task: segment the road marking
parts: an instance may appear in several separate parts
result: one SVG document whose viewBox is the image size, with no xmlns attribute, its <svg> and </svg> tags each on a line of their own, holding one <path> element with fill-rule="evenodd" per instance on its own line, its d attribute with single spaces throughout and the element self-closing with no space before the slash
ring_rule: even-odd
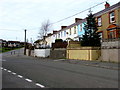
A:
<svg viewBox="0 0 120 90">
<path fill-rule="evenodd" d="M 9 69 L 8 72 L 11 72 Z"/>
<path fill-rule="evenodd" d="M 19 75 L 18 76 L 19 78 L 23 78 L 23 76 Z"/>
<path fill-rule="evenodd" d="M 66 59 L 59 59 L 57 60 L 53 60 L 56 61 L 62 61 Z"/>
<path fill-rule="evenodd" d="M 23 76 L 19 75 L 16 74 L 18 73 L 15 73 L 11 71 L 1 67 L 1 69 L 2 69 L 8 72 L 10 72 L 14 75 L 16 75 L 18 76 L 16 77 L 23 78 Z M 41 84 L 37 83 L 36 83 L 34 82 L 36 86 L 38 86 L 42 88 L 46 87 Z M 33 82 L 33 81 L 27 78 L 25 80 L 29 82 Z"/>
<path fill-rule="evenodd" d="M 6 71 L 8 69 L 2 69 Z"/>
<path fill-rule="evenodd" d="M 31 82 L 33 81 L 29 79 L 25 79 L 26 81 Z"/>
<path fill-rule="evenodd" d="M 34 84 L 42 88 L 46 87 L 38 83 Z"/>
<path fill-rule="evenodd" d="M 15 75 L 17 74 L 13 72 L 12 74 Z"/>
</svg>

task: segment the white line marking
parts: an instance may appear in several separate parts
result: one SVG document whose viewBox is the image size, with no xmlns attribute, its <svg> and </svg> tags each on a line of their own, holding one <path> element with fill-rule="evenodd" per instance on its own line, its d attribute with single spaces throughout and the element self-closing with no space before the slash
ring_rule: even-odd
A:
<svg viewBox="0 0 120 90">
<path fill-rule="evenodd" d="M 53 60 L 56 61 L 62 61 L 66 59 L 59 59 L 57 60 Z"/>
<path fill-rule="evenodd" d="M 8 72 L 11 72 L 9 69 Z"/>
<path fill-rule="evenodd" d="M 38 83 L 34 84 L 42 88 L 46 87 Z"/>
<path fill-rule="evenodd" d="M 33 81 L 29 79 L 25 79 L 26 81 L 31 82 Z"/>
<path fill-rule="evenodd" d="M 6 71 L 8 69 L 2 69 Z"/>
<path fill-rule="evenodd" d="M 12 74 L 15 75 L 17 74 L 13 72 Z"/>
<path fill-rule="evenodd" d="M 19 75 L 18 76 L 19 78 L 23 78 L 23 76 Z"/>
</svg>

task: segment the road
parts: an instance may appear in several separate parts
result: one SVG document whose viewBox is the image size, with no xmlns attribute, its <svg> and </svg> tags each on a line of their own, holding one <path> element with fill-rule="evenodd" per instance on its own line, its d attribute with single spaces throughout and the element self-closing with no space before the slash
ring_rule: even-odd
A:
<svg viewBox="0 0 120 90">
<path fill-rule="evenodd" d="M 10 52 L 3 54 L 2 64 L 2 68 L 1 69 L 3 73 L 2 78 L 2 87 L 5 88 L 118 88 L 118 70 L 108 69 L 95 67 L 69 63 L 59 62 L 59 60 L 44 59 L 25 56 L 24 56 L 22 52 L 24 50 L 16 50 L 15 54 L 11 55 L 11 53 Z"/>
</svg>

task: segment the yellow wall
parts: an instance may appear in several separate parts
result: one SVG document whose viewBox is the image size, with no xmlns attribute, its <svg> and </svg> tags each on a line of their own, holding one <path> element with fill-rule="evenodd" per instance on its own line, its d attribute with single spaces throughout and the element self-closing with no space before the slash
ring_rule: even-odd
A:
<svg viewBox="0 0 120 90">
<path fill-rule="evenodd" d="M 97 60 L 100 56 L 101 55 L 100 50 L 96 49 L 97 50 L 92 50 L 91 47 L 83 47 L 79 48 L 67 48 L 67 57 L 68 59 L 72 59 L 85 60 Z"/>
</svg>

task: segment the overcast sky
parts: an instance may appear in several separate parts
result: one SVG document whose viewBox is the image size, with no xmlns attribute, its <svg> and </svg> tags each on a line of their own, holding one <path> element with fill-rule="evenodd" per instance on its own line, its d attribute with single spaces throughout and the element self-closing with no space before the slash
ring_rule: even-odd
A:
<svg viewBox="0 0 120 90">
<path fill-rule="evenodd" d="M 11 40 L 15 40 L 24 41 L 24 29 L 27 29 L 27 38 L 30 42 L 31 41 L 31 37 L 33 41 L 38 39 L 37 36 L 42 22 L 43 22 L 49 19 L 51 23 L 53 23 L 60 20 L 84 10 L 100 3 L 107 0 L 0 0 L 0 39 Z M 60 30 L 61 26 L 64 25 L 68 26 L 69 25 L 73 23 L 74 23 L 74 18 L 84 18 L 87 16 L 88 12 L 89 11 L 86 11 L 82 13 L 71 18 L 65 20 L 56 24 L 52 25 L 51 31 L 54 30 Z M 91 9 L 93 13 L 95 13 L 103 9 L 105 3 Z M 119 2 L 119 0 L 108 0 L 108 1 L 110 4 L 111 5 L 115 4 Z"/>
</svg>

